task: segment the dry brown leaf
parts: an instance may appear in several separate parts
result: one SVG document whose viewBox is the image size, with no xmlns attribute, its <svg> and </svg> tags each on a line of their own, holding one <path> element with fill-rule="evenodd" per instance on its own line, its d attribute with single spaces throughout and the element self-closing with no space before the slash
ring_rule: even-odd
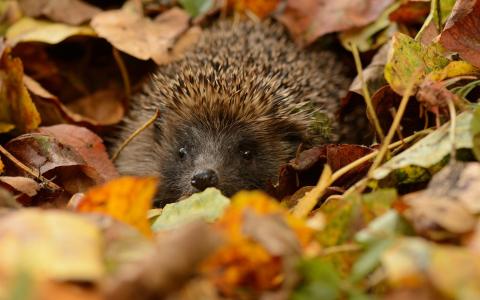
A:
<svg viewBox="0 0 480 300">
<path fill-rule="evenodd" d="M 440 43 L 447 49 L 451 51 L 458 52 L 463 59 L 471 63 L 477 67 L 480 67 L 480 1 L 474 0 L 457 0 L 451 14 L 440 36 Z"/>
<path fill-rule="evenodd" d="M 19 0 L 20 6 L 25 14 L 30 17 L 35 17 L 44 16 L 50 19 L 50 20 L 64 23 L 72 25 L 78 25 L 87 21 L 100 12 L 101 10 L 94 6 L 79 0 Z"/>
<path fill-rule="evenodd" d="M 177 8 L 173 8 L 168 11 L 160 15 L 153 21 L 147 18 L 125 10 L 112 10 L 100 13 L 92 19 L 91 25 L 100 37 L 107 39 L 112 45 L 118 49 L 139 59 L 145 60 L 152 59 L 159 64 L 165 62 L 165 56 L 174 45 L 178 37 L 187 30 L 190 17 L 185 11 Z"/>
<path fill-rule="evenodd" d="M 124 109 L 122 101 L 123 97 L 123 93 L 121 91 L 111 88 L 112 89 L 99 90 L 88 96 L 79 99 L 67 104 L 66 106 L 68 110 L 76 114 L 81 115 L 83 120 L 93 124 L 109 125 L 118 123 L 124 115 Z"/>
<path fill-rule="evenodd" d="M 0 176 L 0 182 L 4 183 L 11 187 L 15 190 L 22 193 L 27 195 L 27 196 L 31 197 L 35 196 L 40 189 L 40 187 L 38 183 L 34 180 L 30 178 L 26 177 L 14 176 Z"/>
<path fill-rule="evenodd" d="M 478 188 L 478 184 L 480 173 L 480 163 L 476 162 L 465 163 L 461 162 L 456 162 L 447 166 L 434 176 L 426 190 L 404 196 L 404 201 L 411 207 L 406 211 L 406 215 L 414 225 L 418 232 L 425 234 L 432 238 L 443 238 L 442 230 L 455 234 L 462 234 L 472 231 L 476 225 L 476 220 L 475 215 L 480 212 L 480 191 Z M 440 233 L 440 237 L 434 233 Z"/>
<path fill-rule="evenodd" d="M 342 31 L 366 25 L 375 20 L 394 0 L 334 0 L 317 0 L 313 1 L 309 0 L 288 0 L 284 12 L 278 17 L 281 22 L 286 25 L 296 41 L 301 45 L 308 45 L 314 41 L 319 37 L 332 32 Z"/>
<path fill-rule="evenodd" d="M 39 83 L 28 76 L 24 76 L 24 83 L 27 88 L 32 94 L 34 102 L 39 111 L 43 121 L 42 125 L 51 125 L 61 123 L 71 123 L 79 125 L 92 127 L 112 125 L 118 123 L 124 115 L 124 108 L 122 102 L 123 97 L 118 90 L 114 89 L 100 90 L 89 96 L 77 100 L 71 103 L 67 106 L 61 103 L 59 99 L 44 88 Z"/>
<path fill-rule="evenodd" d="M 86 128 L 72 125 L 63 124 L 47 127 L 39 127 L 38 132 L 48 134 L 54 137 L 62 144 L 70 147 L 84 159 L 87 165 L 93 167 L 105 181 L 112 179 L 118 176 L 118 173 L 109 158 L 105 147 L 101 138 Z"/>
<path fill-rule="evenodd" d="M 106 286 L 106 291 L 107 299 L 127 300 L 134 299 L 166 299 L 166 295 L 171 292 L 175 292 L 197 271 L 196 266 L 215 250 L 221 243 L 221 238 L 219 234 L 205 223 L 201 222 L 193 222 L 174 230 L 156 237 L 156 244 L 155 249 L 146 255 L 141 262 L 124 266 L 117 274 L 110 279 Z"/>
</svg>

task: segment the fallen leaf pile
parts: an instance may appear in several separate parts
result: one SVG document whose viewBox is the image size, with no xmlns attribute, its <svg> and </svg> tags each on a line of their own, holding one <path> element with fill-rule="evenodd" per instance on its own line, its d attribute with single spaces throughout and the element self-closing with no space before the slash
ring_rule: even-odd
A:
<svg viewBox="0 0 480 300">
<path fill-rule="evenodd" d="M 153 0 L 2 0 L 0 10 L 0 299 L 210 299 L 305 299 L 396 300 L 480 299 L 480 38 L 480 0 L 288 0 L 284 1 L 214 0 L 157 1 Z M 203 29 L 223 18 L 281 21 L 300 48 L 330 47 L 341 54 L 346 63 L 356 68 L 356 76 L 342 102 L 341 119 L 353 121 L 362 116 L 369 127 L 350 134 L 366 140 L 366 145 L 330 144 L 304 149 L 280 169 L 278 181 L 264 191 L 242 191 L 228 199 L 213 187 L 160 209 L 153 206 L 158 179 L 154 177 L 120 177 L 107 151 L 108 141 L 101 138 L 123 119 L 130 96 L 140 90 L 142 83 L 157 66 L 180 58 L 200 39 Z"/>
</svg>

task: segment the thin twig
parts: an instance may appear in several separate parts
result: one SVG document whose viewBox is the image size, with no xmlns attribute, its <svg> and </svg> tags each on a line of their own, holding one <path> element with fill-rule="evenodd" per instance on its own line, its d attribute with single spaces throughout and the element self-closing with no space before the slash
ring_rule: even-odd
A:
<svg viewBox="0 0 480 300">
<path fill-rule="evenodd" d="M 360 165 L 376 157 L 380 150 L 376 150 L 354 161 L 338 170 L 333 174 L 331 178 L 333 183 L 348 172 Z M 426 133 L 430 133 L 431 131 L 430 129 L 426 129 L 418 132 L 403 139 L 395 142 L 389 145 L 388 146 L 388 150 L 394 149 L 401 145 L 408 143 L 413 140 L 417 138 L 421 135 L 425 135 Z"/>
<path fill-rule="evenodd" d="M 350 171 L 362 164 L 376 157 L 379 152 L 380 151 L 376 150 L 354 161 L 338 170 L 332 174 L 329 166 L 325 164 L 324 170 L 316 186 L 302 198 L 300 199 L 298 203 L 293 209 L 293 214 L 298 217 L 306 217 L 318 203 L 318 201 L 328 187 L 341 177 Z M 394 149 L 415 139 L 419 136 L 431 132 L 431 130 L 427 129 L 416 133 L 401 140 L 395 142 L 387 146 L 388 149 Z M 367 178 L 366 178 L 361 182 L 366 182 Z"/>
<path fill-rule="evenodd" d="M 0 146 L 0 153 L 1 153 L 7 158 L 15 164 L 16 166 L 32 176 L 43 183 L 48 188 L 54 191 L 57 190 L 61 189 L 61 187 L 54 183 L 37 172 L 36 172 L 16 158 L 2 146 Z"/>
<path fill-rule="evenodd" d="M 112 47 L 112 50 L 113 56 L 116 62 L 121 74 L 124 86 L 124 90 L 126 98 L 130 98 L 131 94 L 131 86 L 127 68 L 126 67 L 124 62 L 119 51 L 114 47 Z"/>
<path fill-rule="evenodd" d="M 417 69 L 414 73 L 412 77 L 408 83 L 406 89 L 402 98 L 397 112 L 390 128 L 380 148 L 379 153 L 373 163 L 368 173 L 370 178 L 371 173 L 380 165 L 384 158 L 386 153 L 388 150 L 388 146 L 393 138 L 404 114 L 414 86 L 418 78 L 421 69 Z"/>
<path fill-rule="evenodd" d="M 121 152 L 131 141 L 134 138 L 149 126 L 159 117 L 160 113 L 158 109 L 157 109 L 152 117 L 145 123 L 131 134 L 120 146 L 115 152 L 112 157 L 112 161 L 115 161 L 118 157 Z"/>
<path fill-rule="evenodd" d="M 344 245 L 339 245 L 326 248 L 321 251 L 320 256 L 326 256 L 339 253 L 346 252 L 353 252 L 361 250 L 363 248 L 359 245 L 355 244 L 342 244 Z"/>
<path fill-rule="evenodd" d="M 456 141 L 455 143 L 456 136 L 455 138 L 456 132 L 456 113 L 454 104 L 452 100 L 448 98 L 447 97 L 447 101 L 450 117 L 450 130 L 449 135 L 451 146 L 451 148 L 450 163 L 454 163 L 456 160 Z"/>
<path fill-rule="evenodd" d="M 358 75 L 360 79 L 362 88 L 363 95 L 367 106 L 367 112 L 370 118 L 379 137 L 381 142 L 383 142 L 385 136 L 375 111 L 373 105 L 368 88 L 367 84 L 363 76 L 363 70 L 359 53 L 357 47 L 355 43 L 350 43 Z"/>
<path fill-rule="evenodd" d="M 323 171 L 317 184 L 312 190 L 308 192 L 299 200 L 297 204 L 293 209 L 293 215 L 300 218 L 308 216 L 308 215 L 316 205 L 325 192 L 327 187 L 332 183 L 331 179 L 332 173 L 331 169 L 328 165 L 324 165 Z"/>
</svg>

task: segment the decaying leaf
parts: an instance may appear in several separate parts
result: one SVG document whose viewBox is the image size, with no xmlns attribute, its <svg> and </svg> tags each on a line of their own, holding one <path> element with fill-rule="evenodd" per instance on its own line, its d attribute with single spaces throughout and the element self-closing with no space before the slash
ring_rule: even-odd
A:
<svg viewBox="0 0 480 300">
<path fill-rule="evenodd" d="M 460 101 L 456 95 L 452 92 L 446 88 L 444 84 L 440 82 L 436 82 L 429 80 L 424 80 L 419 86 L 419 88 L 416 94 L 416 97 L 421 104 L 427 109 L 432 112 L 438 115 L 441 111 L 442 112 L 447 115 L 448 107 L 448 103 L 457 103 Z"/>
<path fill-rule="evenodd" d="M 92 19 L 91 25 L 100 37 L 107 39 L 116 48 L 137 58 L 144 60 L 153 59 L 156 63 L 161 64 L 167 62 L 165 58 L 168 54 L 170 48 L 174 45 L 177 38 L 188 29 L 189 16 L 186 12 L 177 8 L 173 8 L 157 17 L 154 21 L 126 10 L 112 10 L 100 13 Z"/>
<path fill-rule="evenodd" d="M 404 180 L 413 175 L 408 172 L 415 172 L 419 171 L 408 167 L 416 166 L 425 169 L 433 168 L 437 164 L 441 162 L 450 152 L 452 147 L 449 137 L 448 132 L 450 124 L 447 123 L 424 138 L 405 151 L 391 159 L 373 172 L 372 177 L 377 180 L 384 179 L 394 171 L 398 174 L 391 174 L 398 179 Z M 472 112 L 468 111 L 457 116 L 455 139 L 455 149 L 472 149 L 472 138 L 470 132 L 470 124 L 473 116 Z"/>
<path fill-rule="evenodd" d="M 451 14 L 440 36 L 439 42 L 447 49 L 451 51 L 458 52 L 462 58 L 471 63 L 477 67 L 480 67 L 480 2 L 476 0 L 457 0 Z"/>
<path fill-rule="evenodd" d="M 191 222 L 194 220 L 201 219 L 211 222 L 221 216 L 225 208 L 230 204 L 230 200 L 226 197 L 222 195 L 220 191 L 214 188 L 208 188 L 202 192 L 194 194 L 187 198 L 179 202 L 168 204 L 164 207 L 159 217 L 152 223 L 152 229 L 156 231 L 159 230 L 177 227 L 183 224 Z"/>
<path fill-rule="evenodd" d="M 73 25 L 78 25 L 91 19 L 95 15 L 101 11 L 94 6 L 79 0 L 18 0 L 23 11 L 27 16 L 32 17 L 47 16 L 50 20 Z"/>
<path fill-rule="evenodd" d="M 49 134 L 35 133 L 31 133 L 22 135 L 10 141 L 4 147 L 24 164 L 34 171 L 38 171 L 39 175 L 44 175 L 48 178 L 52 178 L 69 193 L 83 192 L 88 188 L 96 184 L 104 182 L 104 180 L 97 170 L 86 162 L 81 155 L 71 147 L 58 141 L 56 138 Z M 7 174 L 11 176 L 30 176 L 10 162 L 8 162 Z M 76 174 L 76 176 L 71 175 Z"/>
<path fill-rule="evenodd" d="M 319 37 L 331 32 L 342 31 L 366 25 L 374 21 L 394 1 L 390 0 L 372 1 L 374 0 L 364 1 L 354 0 L 356 1 L 340 0 L 335 1 L 325 0 L 314 1 L 304 0 L 288 0 L 282 15 L 278 17 L 281 22 L 286 25 L 290 32 L 298 43 L 302 45 L 306 45 L 311 43 Z"/>
<path fill-rule="evenodd" d="M 116 219 L 131 225 L 147 236 L 151 236 L 151 231 L 147 216 L 147 212 L 151 207 L 157 184 L 157 180 L 152 177 L 139 178 L 131 177 L 120 177 L 100 186 L 92 188 L 87 192 L 82 200 L 76 209 L 81 212 L 95 212 L 111 216 Z"/>
<path fill-rule="evenodd" d="M 23 83 L 23 67 L 20 59 L 11 57 L 9 50 L 5 50 L 0 59 L 0 133 L 7 132 L 15 128 L 20 132 L 24 132 L 35 129 L 41 122 L 40 116 L 27 91 Z"/>
<path fill-rule="evenodd" d="M 385 77 L 387 81 L 391 86 L 394 91 L 401 95 L 405 92 L 407 84 L 412 81 L 412 77 L 420 71 L 418 78 L 415 82 L 415 87 L 417 87 L 423 77 L 432 71 L 441 69 L 449 63 L 449 60 L 443 56 L 439 49 L 438 45 L 434 44 L 427 47 L 418 42 L 406 35 L 401 33 L 397 33 L 393 36 L 392 43 L 392 47 L 390 51 L 385 69 Z"/>
<path fill-rule="evenodd" d="M 476 162 L 466 163 L 456 162 L 447 166 L 434 176 L 430 182 L 427 189 L 410 195 L 406 195 L 404 200 L 410 207 L 405 213 L 414 225 L 417 232 L 431 236 L 434 234 L 429 231 L 438 231 L 442 228 L 454 234 L 459 234 L 472 231 L 475 227 L 477 221 L 475 217 L 480 211 L 480 191 L 476 183 L 478 182 L 480 174 L 480 164 Z"/>
<path fill-rule="evenodd" d="M 109 158 L 105 147 L 101 138 L 86 128 L 72 125 L 61 124 L 59 125 L 38 128 L 38 132 L 48 134 L 54 137 L 62 144 L 70 147 L 83 158 L 87 165 L 94 168 L 105 181 L 112 179 L 118 176 L 118 173 Z"/>
<path fill-rule="evenodd" d="M 370 221 L 388 211 L 388 210 L 397 197 L 396 190 L 385 189 L 376 191 L 365 195 L 354 194 L 346 198 L 333 201 L 327 201 L 320 207 L 320 211 L 326 216 L 326 227 L 319 233 L 319 238 L 323 246 L 334 246 L 353 241 L 356 233 L 363 229 Z"/>
</svg>

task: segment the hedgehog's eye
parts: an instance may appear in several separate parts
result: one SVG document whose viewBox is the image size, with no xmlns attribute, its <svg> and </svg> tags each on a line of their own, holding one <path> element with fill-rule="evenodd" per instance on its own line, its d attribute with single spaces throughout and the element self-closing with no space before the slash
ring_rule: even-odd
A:
<svg viewBox="0 0 480 300">
<path fill-rule="evenodd" d="M 253 158 L 253 154 L 251 150 L 242 150 L 241 153 L 241 155 L 243 159 L 248 161 L 252 159 Z"/>
<path fill-rule="evenodd" d="M 178 150 L 179 159 L 180 158 L 182 160 L 184 160 L 186 157 L 188 153 L 187 152 L 186 148 L 182 147 Z"/>
</svg>

